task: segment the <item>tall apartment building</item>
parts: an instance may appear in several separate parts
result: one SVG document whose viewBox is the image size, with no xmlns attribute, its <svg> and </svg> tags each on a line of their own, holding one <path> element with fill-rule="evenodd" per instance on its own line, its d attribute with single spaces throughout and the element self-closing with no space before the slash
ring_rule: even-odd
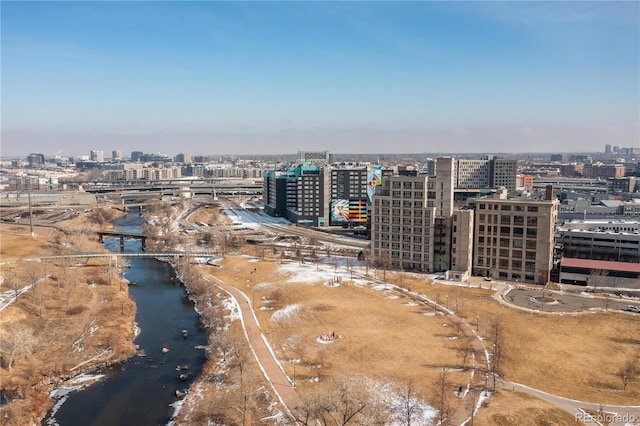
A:
<svg viewBox="0 0 640 426">
<path fill-rule="evenodd" d="M 181 154 L 177 154 L 175 158 L 175 162 L 180 163 L 191 163 L 192 161 L 192 155 L 188 153 L 179 153 Z"/>
<path fill-rule="evenodd" d="M 327 226 L 328 209 L 325 196 L 326 180 L 325 168 L 312 165 L 306 162 L 298 166 L 292 167 L 285 171 L 269 171 L 264 174 L 263 195 L 266 213 L 273 216 L 281 216 L 296 224 L 310 226 Z"/>
<path fill-rule="evenodd" d="M 513 159 L 497 158 L 489 156 L 485 159 L 478 160 L 474 159 L 462 159 L 456 160 L 454 183 L 456 188 L 464 189 L 483 188 L 496 188 L 503 187 L 511 191 L 516 190 L 517 160 Z M 436 166 L 436 176 L 438 171 Z"/>
<path fill-rule="evenodd" d="M 333 163 L 333 154 L 328 151 L 298 151 L 297 156 L 297 163 L 300 164 L 305 163 L 316 165 L 322 165 L 329 164 Z"/>
<path fill-rule="evenodd" d="M 409 172 L 404 175 L 386 176 L 373 199 L 371 219 L 371 248 L 374 262 L 395 268 L 427 272 L 448 270 L 450 265 L 450 229 L 449 225 L 453 209 L 454 163 L 453 158 L 438 158 L 436 169 L 436 176 L 427 176 Z"/>
<path fill-rule="evenodd" d="M 481 198 L 475 200 L 473 269 L 475 274 L 495 277 L 502 279 L 541 284 L 547 284 L 553 267 L 554 231 L 558 213 L 559 200 L 537 200 L 515 199 Z"/>
<path fill-rule="evenodd" d="M 328 170 L 330 174 L 330 190 L 328 191 L 329 219 L 330 225 L 334 226 L 338 225 L 363 226 L 367 224 L 368 216 L 367 187 L 368 170 L 366 166 L 355 166 L 351 167 L 330 167 Z"/>
<path fill-rule="evenodd" d="M 112 153 L 112 160 L 115 161 L 119 161 L 123 159 L 122 151 L 120 150 L 113 150 Z"/>
<path fill-rule="evenodd" d="M 141 161 L 141 160 L 144 155 L 145 154 L 141 151 L 132 151 L 131 154 L 131 160 L 132 162 L 136 162 Z"/>
<path fill-rule="evenodd" d="M 33 153 L 27 156 L 27 162 L 29 163 L 29 167 L 38 167 L 44 165 L 45 161 L 44 155 L 39 153 Z"/>
<path fill-rule="evenodd" d="M 93 149 L 91 152 L 90 150 L 90 159 L 91 161 L 100 162 L 104 162 L 104 151 L 98 150 L 94 151 Z"/>
</svg>

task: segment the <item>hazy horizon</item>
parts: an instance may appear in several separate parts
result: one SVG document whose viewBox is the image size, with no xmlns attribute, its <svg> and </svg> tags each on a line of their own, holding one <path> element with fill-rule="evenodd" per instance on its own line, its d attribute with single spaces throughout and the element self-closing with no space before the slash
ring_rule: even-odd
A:
<svg viewBox="0 0 640 426">
<path fill-rule="evenodd" d="M 606 144 L 628 147 L 640 147 L 640 4 L 636 2 L 193 2 L 15 2 L 1 2 L 2 70 L 2 157 L 23 156 L 36 152 L 69 156 L 88 155 L 90 150 L 112 151 L 204 155 L 259 155 L 327 150 L 336 153 L 410 153 L 431 152 L 470 153 L 601 152 Z"/>
</svg>

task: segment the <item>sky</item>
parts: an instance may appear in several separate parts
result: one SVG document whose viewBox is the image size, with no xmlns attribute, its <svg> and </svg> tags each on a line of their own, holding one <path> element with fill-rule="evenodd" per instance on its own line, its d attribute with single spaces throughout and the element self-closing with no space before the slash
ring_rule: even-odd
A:
<svg viewBox="0 0 640 426">
<path fill-rule="evenodd" d="M 286 1 L 126 1 L 4 1 L 0 2 L 1 35 L 1 156 L 25 156 L 36 151 L 48 155 L 88 155 L 91 150 L 132 152 L 207 155 L 291 154 L 302 150 L 340 153 L 509 152 L 566 152 L 603 151 L 605 144 L 640 147 L 640 1 L 552 1 L 441 1 Z"/>
</svg>

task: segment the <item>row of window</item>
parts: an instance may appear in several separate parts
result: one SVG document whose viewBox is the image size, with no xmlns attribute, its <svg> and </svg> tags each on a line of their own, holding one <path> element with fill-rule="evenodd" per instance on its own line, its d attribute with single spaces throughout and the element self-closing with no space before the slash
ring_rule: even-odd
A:
<svg viewBox="0 0 640 426">
<path fill-rule="evenodd" d="M 500 247 L 509 247 L 509 243 L 511 240 L 511 246 L 514 248 L 525 248 L 531 250 L 536 250 L 537 245 L 536 240 L 525 240 L 518 238 L 508 239 L 510 238 L 502 238 L 479 236 L 478 239 L 478 245 L 484 245 L 486 241 L 486 246 L 497 246 L 499 242 Z"/>
<path fill-rule="evenodd" d="M 490 224 L 507 224 L 522 225 L 526 222 L 528 226 L 537 226 L 538 222 L 538 218 L 535 216 L 525 216 L 495 215 L 491 215 L 479 214 L 478 221 L 479 223 L 486 222 Z"/>
<path fill-rule="evenodd" d="M 487 210 L 516 211 L 525 211 L 524 206 L 520 205 L 500 204 L 500 205 L 480 203 L 479 206 L 479 210 Z M 538 206 L 527 206 L 526 211 L 529 212 L 538 212 Z"/>
</svg>

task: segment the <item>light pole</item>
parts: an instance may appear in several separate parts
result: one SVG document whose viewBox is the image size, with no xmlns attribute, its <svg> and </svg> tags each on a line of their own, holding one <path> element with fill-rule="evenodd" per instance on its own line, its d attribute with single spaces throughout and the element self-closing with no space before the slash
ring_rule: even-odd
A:
<svg viewBox="0 0 640 426">
<path fill-rule="evenodd" d="M 29 215 L 30 231 L 31 237 L 35 236 L 34 232 L 33 223 L 32 203 L 31 196 L 31 177 L 28 176 L 28 195 Z"/>
</svg>

